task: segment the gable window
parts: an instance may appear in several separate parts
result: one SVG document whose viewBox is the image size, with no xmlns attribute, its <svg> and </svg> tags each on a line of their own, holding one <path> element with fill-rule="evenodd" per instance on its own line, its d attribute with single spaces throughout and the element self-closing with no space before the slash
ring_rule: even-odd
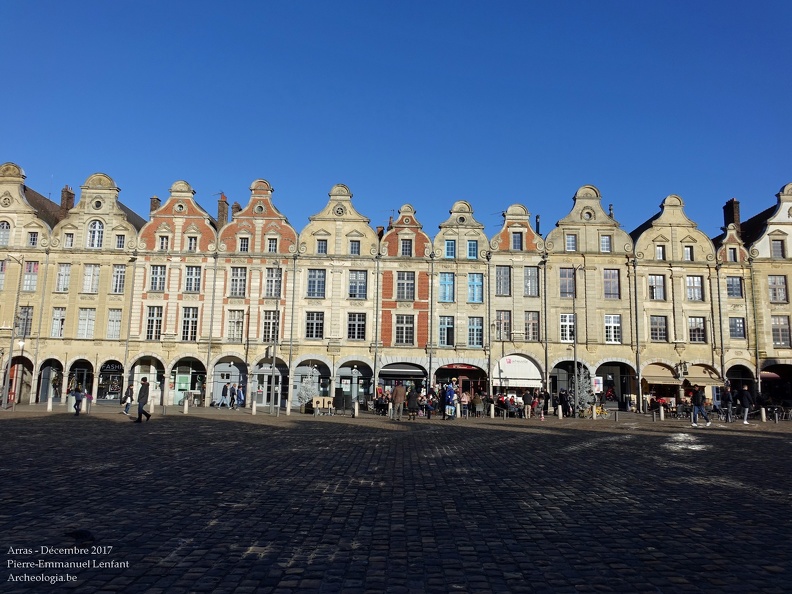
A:
<svg viewBox="0 0 792 594">
<path fill-rule="evenodd" d="M 166 265 L 151 265 L 151 280 L 150 291 L 161 292 L 165 290 Z"/>
<path fill-rule="evenodd" d="M 98 291 L 100 271 L 100 265 L 96 264 L 86 264 L 84 267 L 84 275 L 82 293 L 97 293 Z"/>
<path fill-rule="evenodd" d="M 10 224 L 6 221 L 0 221 L 0 246 L 8 246 L 10 239 Z"/>
<path fill-rule="evenodd" d="M 267 252 L 270 253 L 277 253 L 277 238 L 268 238 L 267 241 Z"/>
<path fill-rule="evenodd" d="M 444 247 L 445 245 L 444 254 L 445 259 L 452 259 L 456 257 L 456 240 L 445 240 Z"/>
<path fill-rule="evenodd" d="M 230 297 L 246 297 L 246 267 L 231 267 L 230 290 Z"/>
<path fill-rule="evenodd" d="M 102 247 L 103 241 L 104 226 L 102 222 L 97 220 L 89 222 L 88 228 L 87 243 L 87 248 L 92 249 L 98 249 Z"/>
<path fill-rule="evenodd" d="M 477 259 L 478 255 L 478 240 L 467 240 L 467 259 Z"/>
<path fill-rule="evenodd" d="M 37 232 L 29 232 L 28 235 L 28 246 L 31 247 L 35 247 L 38 245 L 39 233 Z"/>
<path fill-rule="evenodd" d="M 395 345 L 414 345 L 414 315 L 398 314 L 396 315 L 395 336 Z"/>
<path fill-rule="evenodd" d="M 328 243 L 326 239 L 318 239 L 317 242 L 317 254 L 327 254 L 328 252 Z"/>
<path fill-rule="evenodd" d="M 470 303 L 483 303 L 483 273 L 468 273 L 468 297 L 467 301 Z"/>
<path fill-rule="evenodd" d="M 366 313 L 348 313 L 347 338 L 350 340 L 365 340 L 366 334 Z"/>
<path fill-rule="evenodd" d="M 440 346 L 454 346 L 454 316 L 439 316 L 439 334 L 438 341 Z"/>
<path fill-rule="evenodd" d="M 619 269 L 605 269 L 603 272 L 604 294 L 604 298 L 609 299 L 620 299 L 620 286 Z"/>
<path fill-rule="evenodd" d="M 198 293 L 201 289 L 201 266 L 186 266 L 185 273 L 185 292 L 192 293 Z"/>
<path fill-rule="evenodd" d="M 312 298 L 325 298 L 325 291 L 326 271 L 323 269 L 309 269 L 308 276 L 307 297 Z"/>
<path fill-rule="evenodd" d="M 523 234 L 518 232 L 511 233 L 511 249 L 514 250 L 519 250 L 519 251 L 523 250 Z"/>
<path fill-rule="evenodd" d="M 454 302 L 455 286 L 455 277 L 454 273 L 446 272 L 441 272 L 439 275 L 439 296 L 438 300 L 441 302 Z"/>
<path fill-rule="evenodd" d="M 349 299 L 366 299 L 367 295 L 367 271 L 363 270 L 353 270 L 349 272 Z"/>
<path fill-rule="evenodd" d="M 237 251 L 244 253 L 249 252 L 249 238 L 247 237 L 240 237 L 239 240 L 239 250 Z"/>
<path fill-rule="evenodd" d="M 74 246 L 74 233 L 65 233 L 64 236 L 64 248 L 73 248 Z"/>
<path fill-rule="evenodd" d="M 565 251 L 569 252 L 573 252 L 577 251 L 578 247 L 577 239 L 577 234 L 568 233 L 565 237 Z"/>
<path fill-rule="evenodd" d="M 400 255 L 404 257 L 408 257 L 412 256 L 413 248 L 413 243 L 412 239 L 400 239 Z"/>
<path fill-rule="evenodd" d="M 771 258 L 776 259 L 785 259 L 785 240 L 775 240 L 771 240 Z"/>
<path fill-rule="evenodd" d="M 655 259 L 659 261 L 662 261 L 666 260 L 666 249 L 665 245 L 656 245 L 655 248 Z"/>
<path fill-rule="evenodd" d="M 396 299 L 402 301 L 413 301 L 415 298 L 415 272 L 401 271 L 397 272 L 397 276 Z"/>
<path fill-rule="evenodd" d="M 737 248 L 731 247 L 729 247 L 727 251 L 727 261 L 730 262 L 737 262 Z"/>
<path fill-rule="evenodd" d="M 359 240 L 351 240 L 349 246 L 350 255 L 355 255 L 359 256 L 361 252 L 361 245 Z"/>
<path fill-rule="evenodd" d="M 468 347 L 483 347 L 483 338 L 484 334 L 483 329 L 483 317 L 468 317 Z"/>
<path fill-rule="evenodd" d="M 165 251 L 169 250 L 169 237 L 164 235 L 163 236 L 159 236 L 158 240 L 159 250 L 161 251 Z"/>
<path fill-rule="evenodd" d="M 703 290 L 703 277 L 699 276 L 686 276 L 687 297 L 688 301 L 704 301 Z"/>
<path fill-rule="evenodd" d="M 612 235 L 600 235 L 600 253 L 612 253 Z"/>
<path fill-rule="evenodd" d="M 732 298 L 743 298 L 743 291 L 742 278 L 737 276 L 730 276 L 726 278 L 727 297 Z"/>
<path fill-rule="evenodd" d="M 324 312 L 306 312 L 306 339 L 322 339 L 324 336 Z"/>
<path fill-rule="evenodd" d="M 496 279 L 495 288 L 497 296 L 511 296 L 511 266 L 496 266 Z"/>
<path fill-rule="evenodd" d="M 694 259 L 694 255 L 693 246 L 688 245 L 684 245 L 686 246 L 683 246 L 683 259 L 686 261 L 693 261 Z"/>
<path fill-rule="evenodd" d="M 125 235 L 120 234 L 116 234 L 116 249 L 124 249 L 125 245 Z"/>
</svg>

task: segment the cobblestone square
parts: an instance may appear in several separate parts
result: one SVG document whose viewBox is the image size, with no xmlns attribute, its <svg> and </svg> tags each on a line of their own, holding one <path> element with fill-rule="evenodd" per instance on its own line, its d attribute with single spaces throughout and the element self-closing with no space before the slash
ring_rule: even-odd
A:
<svg viewBox="0 0 792 594">
<path fill-rule="evenodd" d="M 5 553 L 2 591 L 205 592 L 789 592 L 790 480 L 792 423 L 734 424 L 695 429 L 683 421 L 652 422 L 645 416 L 623 415 L 620 421 L 485 419 L 392 422 L 380 417 L 251 416 L 248 412 L 155 413 L 150 422 L 136 425 L 112 409 L 79 416 L 20 409 L 0 415 L 4 443 L 0 523 Z M 79 568 L 19 567 L 26 562 L 78 563 Z M 68 575 L 76 579 L 52 584 L 17 580 Z"/>
</svg>

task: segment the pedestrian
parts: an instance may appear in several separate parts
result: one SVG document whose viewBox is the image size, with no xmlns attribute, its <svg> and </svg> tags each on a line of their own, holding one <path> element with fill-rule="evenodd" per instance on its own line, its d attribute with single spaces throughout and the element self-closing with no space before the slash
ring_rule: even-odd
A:
<svg viewBox="0 0 792 594">
<path fill-rule="evenodd" d="M 414 384 L 413 384 L 409 391 L 407 395 L 408 420 L 416 420 L 418 411 L 418 392 Z"/>
<path fill-rule="evenodd" d="M 455 419 L 456 415 L 456 405 L 457 397 L 455 389 L 452 384 L 448 384 L 446 389 L 445 402 L 445 418 L 451 419 Z"/>
<path fill-rule="evenodd" d="M 141 385 L 138 394 L 138 418 L 133 422 L 142 423 L 142 417 L 145 416 L 147 421 L 150 420 L 151 415 L 144 408 L 148 402 L 149 392 L 149 384 L 147 378 L 143 377 L 141 380 Z"/>
<path fill-rule="evenodd" d="M 236 406 L 237 386 L 235 382 L 231 387 L 228 392 L 228 400 L 227 405 L 229 409 L 233 410 Z"/>
<path fill-rule="evenodd" d="M 121 414 L 129 415 L 129 410 L 133 401 L 134 389 L 133 391 L 133 386 L 130 382 L 126 390 L 123 398 L 122 405 L 124 405 L 124 409 Z"/>
<path fill-rule="evenodd" d="M 752 407 L 755 405 L 755 401 L 752 395 L 749 390 L 747 385 L 743 385 L 742 390 L 738 393 L 737 397 L 739 401 L 743 411 L 743 424 L 748 425 L 748 416 Z"/>
<path fill-rule="evenodd" d="M 86 414 L 90 414 L 91 404 L 92 406 L 93 397 L 92 393 L 91 393 L 86 390 L 85 392 L 86 408 Z"/>
<path fill-rule="evenodd" d="M 393 416 L 394 420 L 399 421 L 401 420 L 402 413 L 406 396 L 406 387 L 401 383 L 400 383 L 394 387 L 392 396 L 394 408 L 393 411 Z"/>
<path fill-rule="evenodd" d="M 566 389 L 562 389 L 559 393 L 559 399 L 563 416 L 568 417 L 572 415 L 570 400 L 569 395 Z"/>
<path fill-rule="evenodd" d="M 228 395 L 230 388 L 230 382 L 226 382 L 222 388 L 221 392 L 221 396 L 215 405 L 216 408 L 220 408 L 225 403 L 227 403 Z"/>
<path fill-rule="evenodd" d="M 721 409 L 725 411 L 726 421 L 728 423 L 733 422 L 733 405 L 734 399 L 730 388 L 728 384 L 722 392 L 721 399 Z"/>
<path fill-rule="evenodd" d="M 83 393 L 80 386 L 75 383 L 71 393 L 75 400 L 74 406 L 73 407 L 75 411 L 75 416 L 79 416 L 82 407 Z"/>
<path fill-rule="evenodd" d="M 691 398 L 693 407 L 692 418 L 692 427 L 698 427 L 697 421 L 698 413 L 705 419 L 707 427 L 711 425 L 711 422 L 704 408 L 705 398 L 704 390 L 697 385 L 693 386 Z"/>
<path fill-rule="evenodd" d="M 241 383 L 237 389 L 236 400 L 236 404 L 237 408 L 245 409 L 245 392 Z"/>
<path fill-rule="evenodd" d="M 435 411 L 436 401 L 436 394 L 434 386 L 430 386 L 427 393 L 426 408 L 425 407 L 426 416 L 427 420 L 431 420 L 431 414 Z"/>
</svg>

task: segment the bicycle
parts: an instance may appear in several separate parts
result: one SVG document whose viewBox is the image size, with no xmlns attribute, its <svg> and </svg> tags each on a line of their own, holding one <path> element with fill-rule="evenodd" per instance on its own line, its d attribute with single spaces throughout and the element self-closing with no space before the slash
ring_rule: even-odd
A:
<svg viewBox="0 0 792 594">
<path fill-rule="evenodd" d="M 609 418 L 609 411 L 605 407 L 597 404 L 594 410 L 597 417 L 602 418 Z M 579 414 L 580 418 L 592 419 L 592 406 L 590 405 L 580 410 Z"/>
</svg>

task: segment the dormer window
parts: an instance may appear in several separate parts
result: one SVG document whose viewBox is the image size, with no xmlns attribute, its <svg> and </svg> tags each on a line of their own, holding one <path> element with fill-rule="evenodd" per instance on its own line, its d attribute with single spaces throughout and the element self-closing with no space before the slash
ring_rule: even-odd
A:
<svg viewBox="0 0 792 594">
<path fill-rule="evenodd" d="M 28 246 L 31 247 L 35 247 L 38 245 L 39 233 L 37 232 L 29 232 L 28 235 Z"/>
<path fill-rule="evenodd" d="M 240 237 L 239 240 L 239 247 L 238 251 L 241 252 L 249 252 L 249 238 L 247 237 Z"/>
<path fill-rule="evenodd" d="M 328 252 L 328 247 L 327 240 L 325 239 L 321 239 L 317 240 L 317 254 L 327 254 Z"/>
<path fill-rule="evenodd" d="M 277 253 L 277 239 L 275 238 L 268 238 L 267 243 L 267 252 L 270 253 Z"/>
<path fill-rule="evenodd" d="M 520 251 L 523 250 L 523 233 L 516 232 L 511 234 L 511 249 Z"/>
<path fill-rule="evenodd" d="M 158 241 L 159 245 L 159 250 L 161 251 L 165 251 L 169 250 L 169 237 L 164 235 L 159 237 Z"/>
<path fill-rule="evenodd" d="M 361 250 L 360 241 L 358 240 L 351 240 L 349 246 L 350 255 L 354 255 L 359 256 L 360 254 L 360 248 Z"/>
<path fill-rule="evenodd" d="M 565 251 L 570 252 L 576 252 L 578 248 L 577 245 L 577 234 L 572 233 L 568 233 L 565 237 Z"/>
<path fill-rule="evenodd" d="M 774 259 L 785 259 L 785 244 L 784 240 L 777 240 L 773 239 L 775 240 L 771 240 L 771 257 Z"/>
<path fill-rule="evenodd" d="M 90 222 L 88 226 L 87 247 L 90 249 L 101 249 L 103 242 L 103 237 L 104 227 L 103 222 L 96 220 Z"/>
<path fill-rule="evenodd" d="M 683 259 L 686 261 L 693 261 L 694 257 L 693 246 L 687 245 L 683 247 Z"/>
<path fill-rule="evenodd" d="M 198 237 L 194 236 L 188 236 L 187 239 L 187 251 L 192 252 L 196 252 L 197 250 L 198 241 Z"/>
<path fill-rule="evenodd" d="M 656 245 L 655 248 L 655 259 L 659 261 L 663 261 L 666 260 L 666 250 L 664 245 Z"/>
</svg>

